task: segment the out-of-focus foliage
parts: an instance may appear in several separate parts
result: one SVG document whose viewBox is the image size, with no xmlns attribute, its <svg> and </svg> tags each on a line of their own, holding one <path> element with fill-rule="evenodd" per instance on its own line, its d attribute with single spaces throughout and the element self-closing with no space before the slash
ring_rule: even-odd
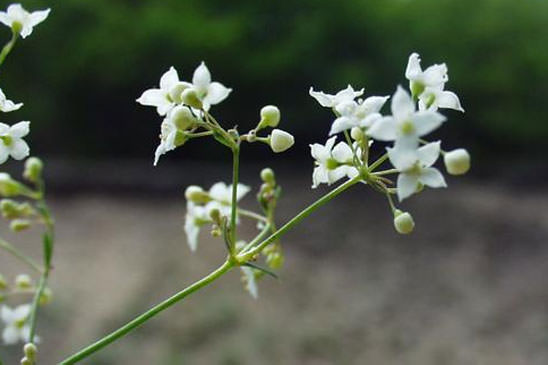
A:
<svg viewBox="0 0 548 365">
<path fill-rule="evenodd" d="M 12 116 L 32 119 L 34 147 L 42 152 L 67 153 L 90 157 L 116 153 L 128 156 L 151 154 L 156 145 L 160 119 L 151 108 L 141 108 L 134 101 L 142 91 L 156 84 L 161 74 L 173 64 L 186 79 L 202 59 L 206 61 L 216 79 L 235 89 L 227 101 L 212 111 L 225 120 L 249 129 L 257 120 L 260 107 L 268 103 L 278 104 L 282 110 L 284 127 L 295 132 L 301 143 L 323 138 L 331 117 L 307 95 L 310 84 L 330 92 L 351 84 L 377 94 L 392 94 L 394 81 L 404 83 L 404 70 L 410 51 L 420 52 L 424 65 L 445 61 L 449 67 L 449 88 L 460 95 L 466 114 L 450 113 L 450 125 L 446 130 L 458 140 L 475 143 L 471 151 L 492 152 L 492 156 L 518 151 L 526 144 L 534 148 L 548 138 L 546 98 L 548 94 L 548 2 L 543 0 L 306 0 L 299 1 L 213 0 L 92 0 L 65 0 L 61 1 L 22 1 L 28 9 L 52 7 L 50 18 L 27 39 L 19 44 L 0 72 L 0 86 L 11 99 L 26 101 L 25 107 Z M 201 146 L 190 146 L 189 154 L 195 154 Z M 1 35 L 7 40 L 10 32 L 3 28 Z"/>
</svg>

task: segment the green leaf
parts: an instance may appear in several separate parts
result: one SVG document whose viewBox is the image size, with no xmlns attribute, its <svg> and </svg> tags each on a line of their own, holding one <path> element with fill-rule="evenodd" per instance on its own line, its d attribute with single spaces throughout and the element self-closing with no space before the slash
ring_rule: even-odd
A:
<svg viewBox="0 0 548 365">
<path fill-rule="evenodd" d="M 271 276 L 276 279 L 280 278 L 278 276 L 278 275 L 271 271 L 267 269 L 257 265 L 248 262 L 242 265 L 243 266 L 247 266 L 265 273 Z"/>
<path fill-rule="evenodd" d="M 49 268 L 53 251 L 53 239 L 50 233 L 46 232 L 43 236 L 43 244 L 44 260 L 44 264 L 46 268 Z"/>
</svg>

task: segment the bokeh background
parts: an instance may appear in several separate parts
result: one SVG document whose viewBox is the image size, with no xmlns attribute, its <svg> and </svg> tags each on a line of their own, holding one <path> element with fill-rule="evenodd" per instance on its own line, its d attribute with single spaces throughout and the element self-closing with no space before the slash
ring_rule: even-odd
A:
<svg viewBox="0 0 548 365">
<path fill-rule="evenodd" d="M 384 200 L 364 188 L 349 192 L 288 234 L 284 241 L 287 263 L 279 279 L 261 281 L 259 301 L 248 298 L 234 272 L 86 362 L 92 364 L 542 364 L 548 363 L 548 247 L 548 170 L 546 163 L 548 72 L 548 2 L 541 0 L 305 0 L 301 1 L 205 0 L 124 1 L 120 0 L 22 1 L 27 9 L 53 8 L 50 17 L 14 49 L 0 71 L 0 87 L 12 100 L 26 103 L 22 110 L 1 116 L 5 122 L 32 120 L 31 152 L 44 158 L 49 189 L 58 225 L 58 238 L 52 282 L 56 300 L 42 312 L 39 329 L 43 363 L 52 364 L 210 271 L 223 259 L 223 245 L 204 234 L 197 254 L 191 255 L 183 238 L 184 186 L 230 179 L 229 154 L 210 140 L 194 141 L 165 156 L 156 168 L 151 167 L 161 120 L 153 109 L 135 104 L 142 91 L 155 85 L 169 66 L 176 66 L 182 79 L 190 79 L 194 68 L 204 59 L 215 78 L 234 90 L 228 99 L 212 111 L 227 126 L 238 125 L 243 132 L 255 126 L 261 106 L 275 103 L 282 111 L 282 128 L 291 131 L 298 141 L 292 151 L 274 156 L 263 146 L 245 146 L 242 158 L 243 182 L 258 187 L 258 173 L 265 164 L 274 167 L 285 194 L 279 209 L 279 223 L 286 220 L 326 190 L 310 191 L 312 165 L 307 144 L 325 141 L 332 116 L 307 95 L 310 86 L 332 93 L 350 84 L 365 88 L 367 94 L 392 94 L 397 84 L 405 85 L 404 71 L 409 53 L 420 52 L 425 66 L 446 61 L 450 78 L 447 88 L 458 93 L 467 114 L 444 110 L 450 121 L 432 138 L 443 138 L 446 148 L 466 146 L 473 155 L 473 169 L 465 178 L 447 178 L 451 189 L 425 192 L 402 205 L 416 216 L 416 232 L 407 238 L 396 235 Z M 2 236 L 11 238 L 30 254 L 39 251 L 38 231 L 12 236 L 3 225 Z M 11 278 L 23 269 L 0 254 L 0 272 Z M 0 358 L 10 365 L 19 358 L 19 347 L 0 347 Z M 20 174 L 21 164 L 12 161 L 1 167 L 15 175 Z M 255 229 L 251 222 L 242 223 L 242 235 L 251 235 Z M 8 40 L 10 31 L 5 27 L 0 35 Z M 252 195 L 243 204 L 254 208 Z"/>
</svg>

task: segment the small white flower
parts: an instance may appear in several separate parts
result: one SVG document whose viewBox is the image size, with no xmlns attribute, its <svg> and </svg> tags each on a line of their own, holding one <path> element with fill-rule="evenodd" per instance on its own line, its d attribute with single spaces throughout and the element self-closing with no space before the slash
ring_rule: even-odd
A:
<svg viewBox="0 0 548 365">
<path fill-rule="evenodd" d="M 216 182 L 209 190 L 209 196 L 214 200 L 228 207 L 230 213 L 230 209 L 232 202 L 232 184 L 228 185 L 223 182 Z M 249 186 L 239 183 L 238 182 L 237 189 L 236 200 L 239 201 L 252 189 Z"/>
<path fill-rule="evenodd" d="M 245 288 L 254 299 L 258 299 L 258 287 L 256 282 L 255 271 L 255 270 L 249 267 L 241 266 L 241 270 L 243 274 L 243 278 L 242 279 L 245 284 Z"/>
<path fill-rule="evenodd" d="M 31 304 L 24 304 L 12 309 L 10 307 L 3 305 L 0 311 L 0 316 L 5 325 L 5 327 L 2 333 L 3 340 L 6 345 L 10 345 L 15 344 L 20 341 L 25 342 L 29 342 L 30 329 L 30 325 L 28 322 L 31 310 Z"/>
<path fill-rule="evenodd" d="M 222 84 L 218 82 L 212 82 L 210 72 L 203 61 L 196 69 L 194 72 L 192 82 L 192 87 L 196 92 L 198 97 L 202 102 L 204 110 L 209 110 L 210 106 L 213 105 L 218 104 L 228 97 L 232 89 L 226 87 Z"/>
<path fill-rule="evenodd" d="M 10 127 L 10 126 L 0 122 L 0 164 L 5 162 L 9 156 L 17 160 L 21 160 L 28 156 L 30 151 L 28 144 L 21 138 L 25 137 L 29 132 L 30 121 L 22 121 Z"/>
<path fill-rule="evenodd" d="M 160 156 L 168 152 L 173 150 L 177 147 L 175 142 L 177 137 L 178 130 L 174 124 L 172 118 L 164 118 L 161 124 L 160 144 L 158 146 L 155 151 L 155 156 L 153 165 L 156 166 L 159 160 Z"/>
<path fill-rule="evenodd" d="M 415 150 L 410 150 L 405 147 L 401 147 L 387 148 L 390 161 L 392 164 L 400 173 L 397 180 L 397 194 L 400 201 L 410 196 L 419 190 L 422 184 L 434 188 L 446 187 L 447 186 L 443 176 L 436 168 L 431 167 L 439 157 L 440 149 L 440 141 L 427 144 Z"/>
<path fill-rule="evenodd" d="M 421 60 L 419 55 L 416 53 L 412 53 L 409 57 L 405 73 L 405 77 L 410 81 L 412 90 L 416 87 L 426 88 L 427 87 L 436 87 L 443 84 L 448 81 L 447 68 L 446 63 L 432 65 L 423 71 L 420 65 Z M 413 86 L 414 83 L 417 86 Z"/>
<path fill-rule="evenodd" d="M 314 91 L 312 86 L 309 90 L 310 96 L 317 100 L 321 106 L 331 108 L 335 108 L 339 104 L 344 102 L 353 101 L 357 97 L 363 95 L 364 89 L 357 91 L 354 90 L 351 85 L 348 85 L 347 88 L 340 91 L 336 95 L 327 94 L 323 92 L 319 91 Z"/>
<path fill-rule="evenodd" d="M 187 209 L 185 219 L 184 229 L 187 237 L 187 242 L 192 252 L 195 251 L 197 247 L 199 233 L 202 226 L 212 222 L 210 215 L 211 211 L 220 207 L 218 202 L 209 202 L 204 206 L 196 204 L 188 200 L 187 205 Z"/>
<path fill-rule="evenodd" d="M 50 12 L 50 9 L 43 10 L 30 13 L 25 10 L 20 4 L 10 4 L 8 7 L 6 12 L 0 12 L 0 22 L 9 27 L 15 31 L 19 32 L 22 38 L 25 38 L 31 34 L 33 30 L 33 27 L 45 20 Z"/>
<path fill-rule="evenodd" d="M 425 89 L 419 96 L 419 110 L 427 110 L 427 109 L 435 111 L 439 108 L 446 108 L 464 112 L 459 99 L 457 95 L 453 92 L 444 90 L 444 84 L 440 84 L 439 86 L 427 87 Z"/>
<path fill-rule="evenodd" d="M 178 74 L 174 67 L 170 67 L 168 71 L 163 74 L 160 80 L 160 88 L 153 88 L 145 91 L 136 101 L 145 106 L 153 106 L 157 108 L 157 111 L 160 116 L 164 116 L 177 104 L 181 102 L 181 92 L 192 85 L 189 83 L 180 81 Z"/>
<path fill-rule="evenodd" d="M 7 98 L 6 96 L 0 88 L 0 111 L 5 112 L 9 112 L 14 111 L 20 109 L 23 105 L 23 103 L 15 103 Z"/>
<path fill-rule="evenodd" d="M 379 112 L 389 97 L 389 96 L 382 97 L 376 96 L 371 96 L 362 101 L 362 100 L 356 102 L 352 100 L 343 102 L 338 104 L 335 109 L 339 116 L 333 123 L 329 134 L 331 135 L 356 127 L 367 128 L 371 126 L 374 122 L 382 117 Z"/>
<path fill-rule="evenodd" d="M 329 185 L 339 180 L 344 177 L 353 178 L 359 174 L 357 168 L 352 165 L 353 161 L 353 155 L 351 147 L 344 142 L 339 142 L 335 147 L 336 135 L 327 140 L 326 145 L 316 144 L 310 145 L 311 149 L 311 154 L 315 160 L 315 166 L 313 173 L 313 183 L 312 188 L 316 188 L 322 183 L 326 183 Z"/>
<path fill-rule="evenodd" d="M 366 132 L 373 138 L 382 141 L 396 141 L 400 144 L 404 144 L 410 147 L 415 148 L 418 144 L 419 137 L 423 136 L 431 132 L 440 126 L 447 118 L 435 111 L 430 110 L 420 111 L 416 111 L 415 104 L 408 93 L 399 85 L 392 99 L 391 106 L 392 116 L 383 117 L 376 121 Z"/>
</svg>

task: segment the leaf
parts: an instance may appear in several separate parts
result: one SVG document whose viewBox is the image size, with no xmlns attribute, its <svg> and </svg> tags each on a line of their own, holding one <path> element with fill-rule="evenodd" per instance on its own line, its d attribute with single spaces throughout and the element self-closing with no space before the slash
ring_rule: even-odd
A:
<svg viewBox="0 0 548 365">
<path fill-rule="evenodd" d="M 51 259 L 53 251 L 53 239 L 50 233 L 46 232 L 43 236 L 43 244 L 44 260 L 44 264 L 46 268 L 50 268 Z"/>
<path fill-rule="evenodd" d="M 257 265 L 248 262 L 242 265 L 243 266 L 247 266 L 265 273 L 271 276 L 276 279 L 279 279 L 278 275 L 271 271 L 267 269 Z"/>
</svg>

